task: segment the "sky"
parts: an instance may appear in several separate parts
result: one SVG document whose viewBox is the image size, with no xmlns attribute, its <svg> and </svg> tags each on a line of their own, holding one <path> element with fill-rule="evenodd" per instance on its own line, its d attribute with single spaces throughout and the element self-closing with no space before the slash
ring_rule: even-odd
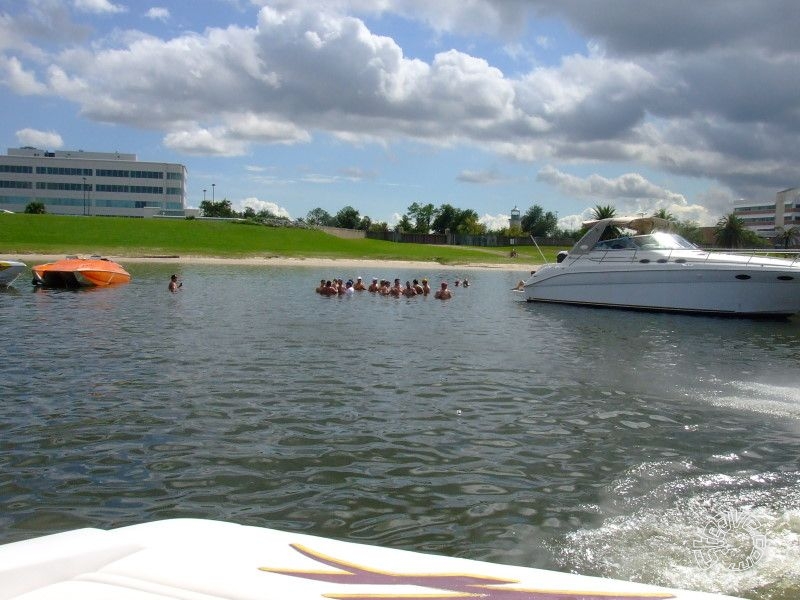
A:
<svg viewBox="0 0 800 600">
<path fill-rule="evenodd" d="M 778 191 L 800 185 L 800 2 L 789 0 L 195 0 L 0 0 L 0 144 L 10 147 L 135 153 L 139 160 L 174 162 L 187 166 L 188 207 L 197 207 L 205 197 L 299 219 L 318 206 L 333 214 L 348 205 L 374 220 L 394 224 L 413 202 L 473 209 L 491 230 L 507 226 L 510 211 L 538 205 L 557 214 L 562 227 L 575 229 L 596 205 L 612 205 L 621 216 L 665 209 L 680 219 L 710 225 L 733 211 L 735 200 L 770 204 Z"/>
</svg>

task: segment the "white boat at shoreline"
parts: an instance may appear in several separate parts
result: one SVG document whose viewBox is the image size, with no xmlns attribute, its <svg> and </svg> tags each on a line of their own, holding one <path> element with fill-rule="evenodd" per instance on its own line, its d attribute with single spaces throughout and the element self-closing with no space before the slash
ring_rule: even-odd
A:
<svg viewBox="0 0 800 600">
<path fill-rule="evenodd" d="M 11 285 L 22 272 L 26 269 L 27 265 L 23 262 L 7 259 L 2 259 L 0 262 L 0 287 L 6 287 Z"/>
<path fill-rule="evenodd" d="M 534 273 L 523 286 L 527 301 L 561 303 L 629 309 L 751 317 L 786 317 L 800 312 L 800 259 L 789 260 L 753 254 L 744 255 L 727 252 L 711 252 L 698 248 L 678 235 L 668 232 L 670 222 L 654 217 L 623 217 L 589 222 L 590 229 L 558 263 L 546 265 Z"/>
<path fill-rule="evenodd" d="M 672 589 L 636 583 L 405 551 L 339 541 L 303 534 L 197 519 L 174 519 L 124 527 L 114 530 L 80 529 L 0 546 L 0 595 L 1 599 L 52 600 L 123 598 L 127 600 L 181 599 L 186 600 L 236 599 L 317 600 L 325 598 L 375 600 L 477 598 L 503 600 L 733 600 L 730 596 Z"/>
</svg>

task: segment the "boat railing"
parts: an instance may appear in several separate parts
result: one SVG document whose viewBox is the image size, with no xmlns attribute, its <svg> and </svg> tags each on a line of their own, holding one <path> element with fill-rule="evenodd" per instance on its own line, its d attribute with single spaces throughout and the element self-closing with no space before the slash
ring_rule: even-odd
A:
<svg viewBox="0 0 800 600">
<path fill-rule="evenodd" d="M 758 263 L 759 259 L 766 258 L 779 258 L 790 260 L 789 265 L 794 266 L 800 265 L 800 250 L 750 249 L 745 250 L 705 249 L 698 248 L 694 249 L 683 248 L 677 249 L 624 248 L 620 249 L 607 249 L 573 257 L 568 255 L 567 259 L 570 263 L 581 258 L 602 263 L 669 263 L 706 262 L 715 254 L 721 253 L 746 257 L 747 260 L 739 264 L 751 266 L 762 266 L 766 263 Z"/>
<path fill-rule="evenodd" d="M 712 250 L 712 252 L 726 252 L 724 253 L 750 257 L 750 259 L 757 258 L 779 258 L 792 261 L 790 263 L 792 266 L 800 264 L 800 249 L 743 249 L 741 250 Z"/>
</svg>

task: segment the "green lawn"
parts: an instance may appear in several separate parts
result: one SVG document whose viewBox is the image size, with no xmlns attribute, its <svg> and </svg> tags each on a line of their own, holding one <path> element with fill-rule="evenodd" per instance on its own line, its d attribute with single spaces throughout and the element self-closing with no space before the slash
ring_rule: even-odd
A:
<svg viewBox="0 0 800 600">
<path fill-rule="evenodd" d="M 495 264 L 540 263 L 545 262 L 535 247 L 517 246 L 518 258 L 509 259 L 509 248 L 499 248 L 405 244 L 365 239 L 355 240 L 341 239 L 316 230 L 272 227 L 242 223 L 178 219 L 150 219 L 19 214 L 0 214 L 0 253 L 9 257 L 18 254 L 98 254 L 130 257 L 167 255 L 241 258 L 254 257 L 278 257 L 431 261 L 446 264 L 489 263 Z M 552 262 L 559 248 L 542 247 L 548 262 Z"/>
</svg>

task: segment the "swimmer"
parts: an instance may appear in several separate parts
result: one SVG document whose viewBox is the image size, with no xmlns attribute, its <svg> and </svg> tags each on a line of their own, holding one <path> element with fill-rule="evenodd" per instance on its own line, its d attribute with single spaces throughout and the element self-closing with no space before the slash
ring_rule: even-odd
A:
<svg viewBox="0 0 800 600">
<path fill-rule="evenodd" d="M 443 299 L 448 299 L 452 298 L 452 293 L 447 287 L 447 283 L 442 281 L 441 288 L 435 294 L 435 298 L 445 300 Z"/>
</svg>

